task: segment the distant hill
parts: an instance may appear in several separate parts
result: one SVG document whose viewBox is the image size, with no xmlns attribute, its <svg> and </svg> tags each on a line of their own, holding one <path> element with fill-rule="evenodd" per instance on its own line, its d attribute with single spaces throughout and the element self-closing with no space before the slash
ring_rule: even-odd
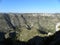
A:
<svg viewBox="0 0 60 45">
<path fill-rule="evenodd" d="M 1 32 L 18 31 L 21 30 L 21 34 L 24 35 L 27 32 L 26 36 L 27 35 L 33 32 L 34 32 L 34 34 L 36 34 L 36 32 L 33 31 L 33 30 L 36 30 L 36 31 L 41 30 L 46 32 L 53 32 L 54 33 L 55 32 L 55 26 L 56 26 L 56 23 L 60 22 L 60 14 L 59 13 L 0 13 L 0 30 Z M 31 31 L 32 30 L 32 31 Z M 24 32 L 25 32 L 25 33 Z M 23 33 L 24 33 L 24 34 Z M 32 34 L 33 35 L 33 34 Z M 23 36 L 22 37 L 23 37 Z"/>
</svg>

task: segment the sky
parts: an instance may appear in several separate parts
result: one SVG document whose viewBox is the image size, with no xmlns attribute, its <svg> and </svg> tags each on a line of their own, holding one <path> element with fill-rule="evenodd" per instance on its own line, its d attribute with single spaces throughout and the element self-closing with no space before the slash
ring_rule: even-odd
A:
<svg viewBox="0 0 60 45">
<path fill-rule="evenodd" d="M 8 13 L 12 12 L 13 13 L 60 13 L 60 0 L 0 0 L 0 12 Z"/>
</svg>

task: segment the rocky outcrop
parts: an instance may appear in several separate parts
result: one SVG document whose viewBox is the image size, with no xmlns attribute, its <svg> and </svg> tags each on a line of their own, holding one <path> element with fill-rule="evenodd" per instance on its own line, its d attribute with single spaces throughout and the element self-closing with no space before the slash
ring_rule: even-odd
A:
<svg viewBox="0 0 60 45">
<path fill-rule="evenodd" d="M 48 32 L 54 33 L 55 32 L 56 24 L 56 23 L 60 22 L 60 14 L 58 13 L 53 14 L 51 13 L 0 13 L 0 32 L 4 32 L 4 34 L 6 34 L 6 32 L 8 36 L 9 35 L 8 33 L 12 32 L 18 32 L 16 34 L 20 33 L 18 34 L 20 34 L 21 30 L 22 31 L 24 32 L 21 33 L 24 33 L 20 35 L 21 39 L 23 36 L 25 37 L 28 35 L 30 37 L 33 35 L 33 36 L 38 35 L 40 33 L 41 34 L 48 34 Z M 36 32 L 37 32 L 39 33 L 37 34 Z M 30 33 L 34 33 L 34 35 L 33 34 Z M 6 37 L 6 38 L 9 37 L 9 36 Z M 23 31 L 24 30 L 25 30 L 27 31 Z M 30 35 L 27 34 L 32 34 Z M 26 30 L 28 30 L 30 31 L 28 31 Z M 31 31 L 29 30 L 33 30 Z M 6 36 L 7 35 L 5 35 L 5 36 Z M 23 40 L 23 39 L 22 38 L 22 40 Z"/>
<path fill-rule="evenodd" d="M 29 29 L 33 28 L 32 27 L 40 30 L 40 29 L 49 31 L 54 30 L 55 30 L 55 26 L 57 22 L 60 22 L 59 18 L 60 20 L 59 14 L 50 14 L 46 13 L 48 14 L 40 13 L 41 14 L 37 13 L 31 13 L 30 14 L 28 13 L 23 14 L 25 13 L 22 14 L 16 13 L 17 14 L 11 13 L 0 13 L 0 31 L 5 31 L 6 29 L 6 31 L 14 29 L 13 30 L 17 29 L 16 28 L 16 27 L 20 29 L 24 27 L 29 30 Z"/>
</svg>

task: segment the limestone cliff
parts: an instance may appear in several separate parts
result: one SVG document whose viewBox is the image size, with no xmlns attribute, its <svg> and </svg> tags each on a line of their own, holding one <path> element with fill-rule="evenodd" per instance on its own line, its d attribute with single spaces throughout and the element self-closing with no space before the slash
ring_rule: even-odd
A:
<svg viewBox="0 0 60 45">
<path fill-rule="evenodd" d="M 37 35 L 36 31 L 37 32 L 40 32 L 38 34 L 42 32 L 41 31 L 48 33 L 49 32 L 55 32 L 56 23 L 60 22 L 60 14 L 58 13 L 53 14 L 55 13 L 0 13 L 0 32 L 6 32 L 13 31 L 17 31 L 17 32 L 21 31 L 21 33 L 20 37 L 22 38 L 24 36 L 28 36 L 31 37 L 31 35 L 35 35 L 36 34 Z M 33 34 L 31 34 L 32 32 Z M 25 35 L 25 34 L 26 34 L 27 35 Z M 30 34 L 30 35 L 29 36 L 29 34 Z"/>
</svg>

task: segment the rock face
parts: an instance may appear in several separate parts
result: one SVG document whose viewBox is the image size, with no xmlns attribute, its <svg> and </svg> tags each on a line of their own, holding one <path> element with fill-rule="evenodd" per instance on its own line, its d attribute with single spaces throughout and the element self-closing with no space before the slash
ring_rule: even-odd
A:
<svg viewBox="0 0 60 45">
<path fill-rule="evenodd" d="M 23 14 L 25 13 L 21 14 L 17 13 L 18 14 L 11 13 L 7 14 L 9 13 L 0 13 L 0 31 L 5 31 L 5 32 L 13 29 L 14 31 L 16 28 L 20 28 L 19 29 L 24 27 L 29 30 L 32 28 L 32 27 L 40 30 L 41 29 L 46 31 L 47 29 L 47 33 L 49 31 L 55 30 L 55 27 L 56 23 L 60 22 L 60 19 L 59 14 L 50 14 L 46 13 L 48 14 L 40 13 L 32 13 L 28 14 L 30 13 L 27 13 Z"/>
<path fill-rule="evenodd" d="M 36 32 L 36 29 L 39 33 L 42 33 L 42 34 L 47 34 L 48 32 L 53 32 L 54 33 L 56 29 L 56 23 L 60 22 L 60 14 L 59 13 L 52 14 L 52 13 L 0 13 L 0 32 L 8 32 L 9 33 L 9 32 L 14 32 L 15 31 L 19 32 L 19 31 L 26 30 L 26 31 L 23 31 L 22 34 L 20 35 L 21 38 L 24 36 L 26 37 L 27 35 L 31 37 L 33 35 L 34 36 L 33 34 L 30 33 L 33 33 L 35 34 L 38 35 Z M 33 30 L 33 32 L 32 31 L 27 31 L 27 30 Z M 30 34 L 30 35 L 27 34 Z M 8 36 L 6 37 L 7 38 Z M 26 32 L 24 33 L 24 32 Z M 7 35 L 9 35 L 7 34 Z M 26 31 L 27 31 L 27 32 Z M 24 39 L 23 40 L 24 40 Z"/>
</svg>

